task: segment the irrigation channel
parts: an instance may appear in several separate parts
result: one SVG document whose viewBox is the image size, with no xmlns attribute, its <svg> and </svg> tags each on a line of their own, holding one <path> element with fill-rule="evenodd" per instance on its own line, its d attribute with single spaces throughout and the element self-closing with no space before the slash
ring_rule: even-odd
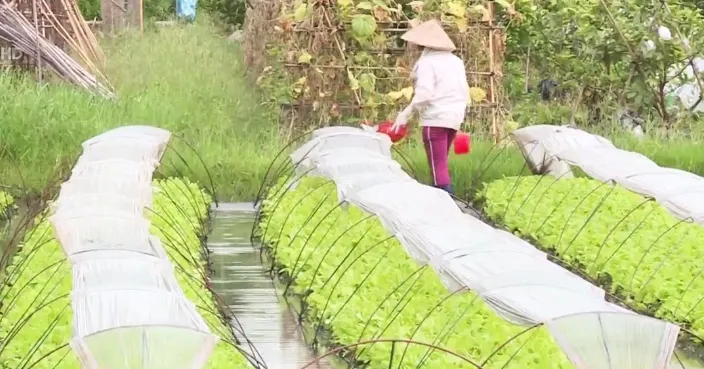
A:
<svg viewBox="0 0 704 369">
<path fill-rule="evenodd" d="M 237 320 L 233 325 L 245 332 L 248 338 L 261 356 L 269 369 L 298 369 L 316 357 L 306 342 L 296 319 L 278 293 L 275 285 L 262 264 L 259 251 L 250 243 L 250 235 L 255 216 L 253 203 L 221 203 L 217 207 L 213 206 L 213 214 L 207 246 L 211 253 L 210 257 L 213 273 L 211 280 L 214 289 L 232 311 Z M 322 362 L 311 369 L 329 369 L 333 367 L 326 362 Z M 238 340 L 245 343 L 245 338 L 238 334 Z M 250 350 L 247 344 L 241 345 L 244 350 Z"/>
<path fill-rule="evenodd" d="M 252 203 L 222 203 L 212 207 L 211 229 L 207 242 L 212 270 L 211 283 L 218 294 L 229 307 L 237 320 L 232 322 L 236 329 L 245 332 L 249 340 L 258 353 L 253 353 L 241 334 L 236 333 L 243 349 L 256 357 L 262 357 L 268 369 L 298 369 L 304 366 L 316 356 L 306 341 L 301 327 L 280 294 L 262 262 L 259 250 L 249 239 L 255 216 L 255 210 Z M 687 349 L 678 351 L 678 359 L 673 358 L 669 369 L 704 369 Z M 333 369 L 341 366 L 325 361 L 310 368 L 317 369 Z"/>
</svg>

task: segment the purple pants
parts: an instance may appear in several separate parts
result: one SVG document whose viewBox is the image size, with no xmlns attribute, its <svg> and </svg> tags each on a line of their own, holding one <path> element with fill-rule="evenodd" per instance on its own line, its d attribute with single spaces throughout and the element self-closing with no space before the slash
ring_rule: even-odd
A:
<svg viewBox="0 0 704 369">
<path fill-rule="evenodd" d="M 457 131 L 453 129 L 441 127 L 428 127 L 424 126 L 422 129 L 422 136 L 433 182 L 434 187 L 444 188 L 448 187 L 451 183 L 448 166 L 448 155 Z"/>
</svg>

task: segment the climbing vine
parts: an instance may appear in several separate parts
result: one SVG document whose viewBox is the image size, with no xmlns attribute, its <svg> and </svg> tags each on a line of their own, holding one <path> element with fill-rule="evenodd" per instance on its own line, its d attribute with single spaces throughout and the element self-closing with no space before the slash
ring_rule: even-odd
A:
<svg viewBox="0 0 704 369">
<path fill-rule="evenodd" d="M 401 40 L 400 36 L 413 25 L 429 19 L 439 19 L 458 48 L 458 53 L 466 63 L 474 115 L 470 118 L 479 124 L 491 125 L 500 113 L 501 90 L 499 81 L 502 75 L 505 34 L 495 21 L 496 12 L 513 20 L 519 17 L 512 4 L 506 0 L 494 1 L 438 0 L 428 1 L 361 0 L 296 0 L 283 3 L 272 22 L 271 31 L 274 35 L 266 50 L 271 62 L 259 78 L 259 84 L 269 90 L 272 101 L 283 106 L 292 125 L 295 120 L 323 124 L 333 121 L 377 121 L 390 118 L 413 97 L 413 89 L 410 74 L 420 51 Z"/>
</svg>

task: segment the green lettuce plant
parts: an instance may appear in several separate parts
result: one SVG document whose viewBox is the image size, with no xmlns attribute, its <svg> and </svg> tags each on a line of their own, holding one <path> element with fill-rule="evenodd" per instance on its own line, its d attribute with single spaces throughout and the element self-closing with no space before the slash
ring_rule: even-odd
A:
<svg viewBox="0 0 704 369">
<path fill-rule="evenodd" d="M 264 201 L 259 233 L 280 276 L 291 284 L 288 293 L 303 298 L 304 317 L 318 332 L 315 336 L 319 342 L 330 347 L 354 344 L 361 341 L 377 339 L 410 339 L 443 347 L 480 364 L 485 361 L 484 368 L 573 368 L 544 327 L 536 327 L 521 334 L 526 328 L 510 324 L 498 316 L 474 293 L 463 291 L 449 293 L 432 268 L 420 266 L 410 258 L 399 242 L 388 234 L 377 219 L 350 205 L 346 210 L 338 206 L 334 185 L 319 179 L 306 178 L 292 191 L 279 191 L 280 187 L 273 187 Z M 420 362 L 427 368 L 474 368 L 471 364 L 448 354 L 417 345 L 377 343 L 358 347 L 343 356 L 368 364 L 368 368 L 416 368 Z M 390 367 L 392 345 L 394 346 L 393 363 Z"/>
<path fill-rule="evenodd" d="M 37 226 L 27 233 L 16 254 L 6 271 L 0 294 L 0 369 L 30 368 L 37 369 L 79 369 L 80 365 L 68 344 L 72 334 L 72 312 L 70 298 L 72 283 L 71 267 L 58 243 L 53 237 L 52 230 L 45 216 L 40 216 Z M 175 265 L 176 278 L 187 297 L 195 304 L 213 332 L 222 338 L 205 368 L 211 369 L 242 369 L 252 367 L 235 346 L 226 342 L 232 342 L 234 338 L 215 302 L 215 298 L 206 284 L 206 258 L 200 237 L 204 233 L 211 199 L 196 185 L 180 179 L 155 180 L 154 209 L 146 211 L 152 223 L 152 233 L 160 238 L 171 260 Z"/>
<path fill-rule="evenodd" d="M 699 336 L 704 336 L 704 268 L 702 264 L 704 249 L 701 244 L 704 239 L 704 227 L 676 219 L 661 206 L 653 201 L 620 187 L 585 178 L 555 180 L 551 177 L 528 176 L 507 178 L 489 183 L 481 195 L 484 200 L 484 209 L 491 218 L 518 234 L 536 240 L 538 246 L 550 251 L 565 262 L 589 275 L 610 292 L 619 296 L 636 309 L 689 327 Z"/>
</svg>

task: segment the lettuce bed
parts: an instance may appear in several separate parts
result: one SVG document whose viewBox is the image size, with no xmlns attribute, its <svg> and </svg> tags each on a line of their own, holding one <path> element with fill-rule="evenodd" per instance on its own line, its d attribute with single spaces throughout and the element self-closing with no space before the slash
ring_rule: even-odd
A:
<svg viewBox="0 0 704 369">
<path fill-rule="evenodd" d="M 11 265 L 7 269 L 6 278 L 0 291 L 0 369 L 30 368 L 37 369 L 78 369 L 80 366 L 68 344 L 72 333 L 72 314 L 70 300 L 72 277 L 71 268 L 60 246 L 53 237 L 51 228 L 44 216 L 37 226 L 26 234 Z M 176 266 L 176 277 L 187 296 L 196 304 L 213 331 L 223 338 L 232 341 L 232 334 L 221 319 L 211 295 L 205 286 L 205 264 L 199 236 L 203 230 L 202 223 L 207 217 L 210 198 L 195 185 L 178 180 L 155 181 L 154 211 L 151 216 L 155 235 L 159 236 Z M 251 367 L 235 347 L 220 341 L 206 368 L 246 368 Z"/>
<path fill-rule="evenodd" d="M 622 297 L 639 310 L 690 327 L 698 335 L 704 338 L 704 266 L 702 262 L 704 255 L 704 227 L 679 221 L 654 201 L 645 202 L 643 197 L 618 186 L 605 185 L 595 180 L 579 178 L 556 181 L 551 177 L 521 177 L 507 178 L 489 183 L 481 195 L 485 201 L 485 211 L 492 218 L 519 234 L 537 240 L 541 247 L 551 251 L 567 263 L 585 272 L 610 291 Z"/>
<path fill-rule="evenodd" d="M 573 368 L 544 327 L 535 328 L 500 348 L 505 342 L 525 329 L 506 322 L 497 316 L 473 293 L 467 292 L 450 295 L 432 269 L 426 268 L 415 274 L 419 267 L 406 253 L 396 239 L 390 237 L 378 221 L 352 206 L 347 211 L 337 207 L 335 187 L 331 184 L 316 190 L 323 180 L 307 178 L 295 190 L 278 197 L 276 189 L 270 190 L 268 198 L 264 201 L 260 233 L 280 274 L 284 279 L 293 280 L 292 292 L 298 296 L 305 296 L 306 318 L 311 324 L 324 329 L 328 346 L 346 345 L 374 338 L 407 339 L 436 344 L 479 362 L 488 358 L 494 350 L 499 350 L 484 368 Z M 425 368 L 473 368 L 470 364 L 446 354 L 435 352 L 427 358 L 428 349 L 422 346 L 399 344 L 395 349 L 393 367 L 414 369 L 425 359 Z M 389 368 L 391 343 L 378 343 L 356 349 L 357 360 L 368 362 L 370 368 Z M 322 319 L 324 324 L 315 324 Z"/>
</svg>

